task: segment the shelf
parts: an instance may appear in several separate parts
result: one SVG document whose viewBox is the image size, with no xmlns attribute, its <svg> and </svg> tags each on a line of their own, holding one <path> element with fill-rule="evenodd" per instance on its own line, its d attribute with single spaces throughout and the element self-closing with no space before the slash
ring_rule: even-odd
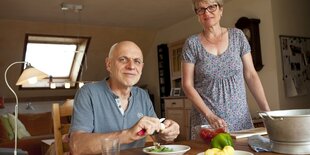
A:
<svg viewBox="0 0 310 155">
<path fill-rule="evenodd" d="M 171 88 L 180 88 L 181 86 L 181 58 L 183 45 L 185 41 L 185 39 L 184 39 L 177 41 L 170 44 L 169 45 L 169 52 L 170 68 L 171 86 Z"/>
<path fill-rule="evenodd" d="M 170 94 L 171 86 L 169 62 L 169 52 L 167 44 L 162 44 L 157 46 L 158 56 L 158 67 L 159 81 L 160 97 L 169 96 Z M 165 117 L 165 108 L 164 101 L 162 98 L 160 101 L 160 105 L 161 117 Z"/>
</svg>

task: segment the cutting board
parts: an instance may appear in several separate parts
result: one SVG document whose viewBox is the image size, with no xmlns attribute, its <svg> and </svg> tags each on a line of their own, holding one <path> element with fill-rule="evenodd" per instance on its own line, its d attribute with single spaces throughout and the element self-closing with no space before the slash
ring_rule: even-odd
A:
<svg viewBox="0 0 310 155">
<path fill-rule="evenodd" d="M 259 128 L 254 128 L 250 129 L 237 131 L 231 132 L 230 131 L 230 135 L 232 136 L 232 138 L 236 139 L 249 137 L 255 135 L 266 135 L 267 133 L 267 131 L 265 127 L 257 127 Z"/>
</svg>

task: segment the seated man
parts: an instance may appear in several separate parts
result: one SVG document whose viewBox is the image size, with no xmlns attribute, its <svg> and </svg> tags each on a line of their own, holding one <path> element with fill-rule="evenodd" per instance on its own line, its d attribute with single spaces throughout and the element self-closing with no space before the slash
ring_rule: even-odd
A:
<svg viewBox="0 0 310 155">
<path fill-rule="evenodd" d="M 106 58 L 106 68 L 109 73 L 109 77 L 102 81 L 95 83 L 84 85 L 77 93 L 74 100 L 74 109 L 71 123 L 70 136 L 70 147 L 73 154 L 97 154 L 101 153 L 101 140 L 105 138 L 117 137 L 120 139 L 121 149 L 133 148 L 138 147 L 143 147 L 145 142 L 145 136 L 159 131 L 158 137 L 165 141 L 172 141 L 179 135 L 179 125 L 175 122 L 171 120 L 164 121 L 165 129 L 160 130 L 160 123 L 154 111 L 153 106 L 148 94 L 142 89 L 134 86 L 139 80 L 141 76 L 144 63 L 141 49 L 134 43 L 130 41 L 123 41 L 112 46 L 109 53 L 108 58 Z M 138 134 L 140 130 L 145 130 L 145 134 Z"/>
</svg>

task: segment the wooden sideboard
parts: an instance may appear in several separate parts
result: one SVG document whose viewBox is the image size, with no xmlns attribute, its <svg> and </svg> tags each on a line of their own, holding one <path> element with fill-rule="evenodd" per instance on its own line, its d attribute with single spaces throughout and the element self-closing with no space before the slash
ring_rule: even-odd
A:
<svg viewBox="0 0 310 155">
<path fill-rule="evenodd" d="M 185 97 L 181 97 L 177 96 L 179 97 L 164 97 L 165 109 L 165 114 L 167 119 L 171 119 L 177 122 L 180 126 L 180 133 L 176 141 L 190 140 L 190 113 L 192 106 L 191 102 Z"/>
</svg>

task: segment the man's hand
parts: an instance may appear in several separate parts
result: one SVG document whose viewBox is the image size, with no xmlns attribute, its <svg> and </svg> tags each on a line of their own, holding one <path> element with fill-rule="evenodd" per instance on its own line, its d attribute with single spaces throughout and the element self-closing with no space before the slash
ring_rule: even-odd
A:
<svg viewBox="0 0 310 155">
<path fill-rule="evenodd" d="M 160 122 L 158 118 L 154 117 L 151 117 L 145 116 L 141 118 L 132 128 L 128 129 L 128 133 L 132 136 L 130 136 L 130 141 L 133 141 L 138 140 L 145 137 L 145 136 L 153 134 L 155 132 L 159 132 L 160 130 Z"/>
<path fill-rule="evenodd" d="M 166 120 L 162 123 L 165 125 L 165 129 L 162 130 L 158 133 L 160 134 L 159 137 L 163 140 L 167 142 L 170 142 L 174 140 L 179 134 L 180 133 L 179 126 L 175 121 L 171 120 Z"/>
</svg>

